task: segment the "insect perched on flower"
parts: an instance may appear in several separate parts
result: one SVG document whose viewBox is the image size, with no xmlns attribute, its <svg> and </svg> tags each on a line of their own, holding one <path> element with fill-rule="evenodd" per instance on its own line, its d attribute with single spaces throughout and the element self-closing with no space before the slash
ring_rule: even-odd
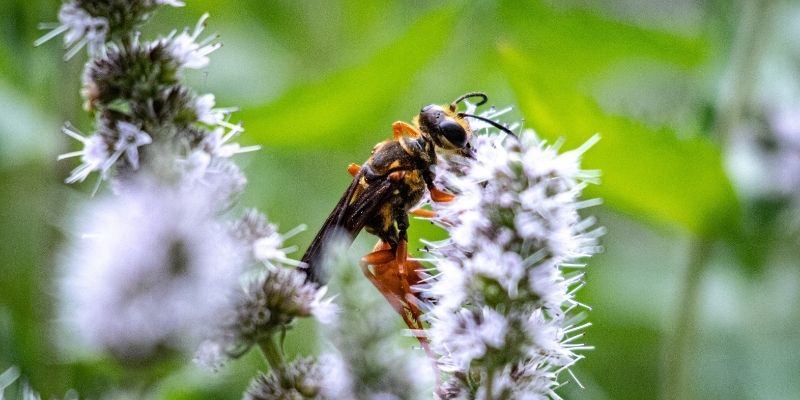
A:
<svg viewBox="0 0 800 400">
<path fill-rule="evenodd" d="M 307 280 L 319 283 L 323 281 L 321 268 L 324 247 L 338 235 L 344 235 L 350 243 L 362 229 L 380 238 L 373 251 L 361 258 L 361 270 L 414 332 L 423 329 L 418 301 L 411 288 L 422 280 L 418 272 L 422 268 L 419 262 L 408 259 L 407 241 L 408 213 L 430 217 L 430 211 L 410 209 L 424 197 L 426 188 L 433 202 L 449 202 L 454 196 L 434 187 L 434 173 L 431 168 L 437 161 L 437 150 L 471 156 L 470 138 L 473 132 L 466 118 L 480 119 L 512 135 L 508 129 L 486 118 L 458 111 L 459 102 L 472 98 L 479 98 L 478 106 L 487 102 L 487 95 L 477 92 L 470 92 L 445 105 L 430 105 L 423 107 L 411 124 L 400 121 L 393 123 L 393 137 L 376 145 L 363 167 L 352 163 L 347 169 L 354 179 L 312 242 L 302 259 L 306 266 Z M 418 335 L 421 344 L 428 352 L 427 339 Z"/>
</svg>

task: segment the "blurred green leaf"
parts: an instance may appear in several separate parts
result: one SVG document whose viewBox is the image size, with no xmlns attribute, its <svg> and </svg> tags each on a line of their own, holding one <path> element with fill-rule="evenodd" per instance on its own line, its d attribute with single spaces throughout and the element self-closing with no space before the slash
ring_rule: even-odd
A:
<svg viewBox="0 0 800 400">
<path fill-rule="evenodd" d="M 500 45 L 500 51 L 506 73 L 515 91 L 522 110 L 530 126 L 535 127 L 540 135 L 550 140 L 565 136 L 569 148 L 576 147 L 598 131 L 603 139 L 585 155 L 586 167 L 603 170 L 603 184 L 588 193 L 602 197 L 608 204 L 624 212 L 655 222 L 677 224 L 698 235 L 718 235 L 738 229 L 739 206 L 729 181 L 722 168 L 720 152 L 712 142 L 702 137 L 679 138 L 671 128 L 654 129 L 628 117 L 606 114 L 586 89 L 587 83 L 597 73 L 622 60 L 643 57 L 684 65 L 691 65 L 702 60 L 702 43 L 611 21 L 580 11 L 557 11 L 540 6 L 536 11 L 543 14 L 542 23 L 513 22 L 511 42 Z"/>
<path fill-rule="evenodd" d="M 694 66 L 706 59 L 707 43 L 701 38 L 682 37 L 671 33 L 648 29 L 623 22 L 609 19 L 590 11 L 566 6 L 551 6 L 542 1 L 505 1 L 499 15 L 505 22 L 506 31 L 530 54 L 534 56 L 539 67 L 556 73 L 560 76 L 574 80 L 604 71 L 610 64 L 624 59 L 637 58 L 653 59 L 684 66 Z"/>
<path fill-rule="evenodd" d="M 430 41 L 429 37 L 446 37 L 455 20 L 455 14 L 451 8 L 443 8 L 431 12 L 412 25 L 405 34 L 393 43 L 381 50 L 365 63 L 336 73 L 318 82 L 295 86 L 279 99 L 263 107 L 243 110 L 240 116 L 247 124 L 248 135 L 265 144 L 276 146 L 301 146 L 350 147 L 353 142 L 353 134 L 347 132 L 364 132 L 378 128 L 368 125 L 384 114 L 388 116 L 397 96 L 405 91 L 408 82 L 438 54 L 447 42 L 442 40 Z"/>
</svg>

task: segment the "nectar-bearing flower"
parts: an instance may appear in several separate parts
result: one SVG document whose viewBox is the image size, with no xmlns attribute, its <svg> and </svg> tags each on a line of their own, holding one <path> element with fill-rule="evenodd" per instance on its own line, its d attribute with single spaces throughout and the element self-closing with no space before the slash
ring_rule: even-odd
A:
<svg viewBox="0 0 800 400">
<path fill-rule="evenodd" d="M 270 223 L 264 215 L 253 209 L 245 210 L 243 217 L 229 224 L 227 231 L 235 241 L 240 262 L 246 265 L 258 264 L 256 268 L 247 274 L 243 287 L 235 292 L 216 322 L 212 334 L 203 342 L 194 359 L 200 364 L 214 368 L 221 366 L 230 358 L 238 358 L 255 345 L 271 342 L 274 335 L 289 330 L 297 318 L 312 317 L 323 323 L 330 323 L 337 311 L 330 299 L 325 298 L 327 287 L 318 287 L 314 284 L 305 282 L 304 273 L 293 268 L 299 264 L 286 255 L 295 249 L 284 246 L 283 240 L 303 230 L 303 225 L 284 234 L 280 234 L 275 224 Z"/>
<path fill-rule="evenodd" d="M 337 361 L 331 372 L 341 375 L 337 379 L 345 383 L 346 391 L 338 398 L 351 399 L 381 399 L 412 400 L 430 397 L 435 377 L 424 350 L 410 348 L 416 340 L 396 334 L 401 320 L 385 300 L 364 277 L 357 267 L 359 261 L 357 257 L 347 256 L 347 241 L 335 238 L 328 246 L 325 257 L 327 270 L 334 271 L 329 284 L 332 292 L 338 293 L 335 299 L 340 311 L 333 323 L 322 326 L 323 338 L 336 348 L 330 358 Z"/>
<path fill-rule="evenodd" d="M 76 229 L 83 237 L 74 241 L 66 253 L 60 282 L 61 318 L 69 332 L 88 348 L 107 351 L 123 360 L 141 360 L 153 356 L 161 348 L 190 350 L 207 335 L 239 286 L 240 265 L 233 240 L 221 225 L 214 221 L 214 211 L 209 202 L 210 195 L 201 186 L 191 190 L 178 190 L 142 181 L 134 185 L 127 185 L 123 193 L 98 200 L 84 209 L 77 221 Z"/>
<path fill-rule="evenodd" d="M 35 42 L 36 47 L 64 33 L 64 44 L 67 49 L 64 59 L 68 60 L 86 47 L 91 57 L 101 55 L 105 49 L 105 44 L 110 40 L 118 40 L 133 33 L 134 29 L 144 22 L 159 6 L 166 5 L 179 8 L 185 4 L 181 1 L 173 0 L 140 0 L 118 1 L 68 0 L 62 4 L 58 14 L 59 23 L 42 25 L 46 29 L 50 27 L 50 31 Z"/>
<path fill-rule="evenodd" d="M 63 131 L 83 143 L 85 149 L 65 154 L 59 158 L 81 156 L 82 163 L 67 179 L 68 183 L 83 181 L 94 171 L 101 171 L 101 178 L 116 183 L 136 174 L 141 166 L 166 180 L 188 178 L 191 184 L 198 182 L 209 184 L 219 183 L 233 191 L 243 184 L 244 180 L 237 168 L 222 160 L 237 154 L 257 150 L 259 146 L 241 146 L 231 140 L 243 131 L 241 125 L 228 122 L 236 108 L 215 108 L 215 97 L 211 94 L 198 95 L 181 83 L 186 68 L 198 68 L 197 57 L 207 59 L 208 54 L 219 47 L 207 40 L 190 46 L 189 41 L 194 41 L 203 30 L 207 15 L 203 15 L 193 33 L 172 34 L 152 41 L 141 41 L 135 34 L 131 40 L 120 43 L 113 42 L 105 45 L 103 53 L 88 62 L 83 74 L 83 93 L 86 107 L 96 115 L 95 132 L 88 139 L 68 125 Z"/>
<path fill-rule="evenodd" d="M 273 267 L 283 264 L 294 266 L 301 265 L 298 261 L 288 257 L 287 253 L 294 251 L 296 247 L 284 247 L 284 241 L 305 230 L 305 225 L 301 225 L 284 234 L 279 233 L 276 225 L 269 222 L 263 214 L 254 209 L 247 209 L 242 218 L 234 222 L 231 227 L 232 234 L 247 247 L 246 251 L 252 259 Z"/>
<path fill-rule="evenodd" d="M 343 396 L 341 385 L 342 383 L 335 380 L 338 374 L 331 370 L 339 368 L 326 358 L 316 361 L 307 357 L 295 360 L 284 369 L 283 375 L 279 377 L 273 374 L 260 374 L 253 379 L 250 386 L 243 396 L 243 400 L 301 400 L 305 399 L 324 400 L 331 400 L 347 398 Z"/>
<path fill-rule="evenodd" d="M 92 172 L 102 170 L 104 175 L 109 165 L 108 162 L 111 156 L 109 145 L 101 135 L 93 135 L 87 138 L 70 124 L 66 124 L 62 129 L 65 134 L 81 142 L 84 146 L 82 150 L 60 155 L 58 160 L 80 156 L 82 163 L 72 171 L 70 175 L 65 182 L 70 183 L 81 182 L 85 180 Z"/>
<path fill-rule="evenodd" d="M 247 281 L 244 288 L 231 296 L 231 300 L 220 314 L 214 327 L 214 331 L 202 345 L 196 356 L 197 362 L 213 367 L 224 363 L 226 358 L 237 358 L 254 346 L 265 340 L 272 340 L 272 335 L 282 332 L 291 327 L 295 319 L 314 316 L 322 322 L 330 321 L 335 311 L 335 306 L 328 299 L 324 299 L 326 287 L 319 288 L 304 281 L 304 276 L 300 271 L 282 267 L 274 267 L 258 273 Z"/>
<path fill-rule="evenodd" d="M 217 42 L 213 42 L 214 37 L 212 36 L 199 42 L 197 40 L 204 29 L 208 14 L 204 14 L 200 19 L 191 34 L 186 30 L 176 36 L 172 33 L 167 37 L 169 51 L 180 63 L 183 67 L 193 69 L 200 69 L 206 67 L 209 62 L 208 55 L 221 47 L 221 43 Z"/>
<path fill-rule="evenodd" d="M 61 8 L 59 24 L 37 44 L 64 33 L 68 59 L 88 45 L 90 57 L 83 74 L 84 108 L 94 116 L 94 131 L 88 136 L 67 124 L 62 132 L 81 142 L 83 149 L 62 155 L 59 159 L 80 157 L 81 163 L 67 178 L 68 183 L 82 181 L 97 170 L 102 180 L 109 180 L 112 192 L 84 208 L 75 227 L 82 236 L 66 250 L 59 287 L 60 313 L 64 328 L 88 350 L 110 354 L 122 361 L 141 363 L 179 354 L 167 350 L 195 352 L 196 361 L 216 367 L 258 345 L 273 371 L 254 382 L 249 398 L 343 398 L 334 380 L 316 363 L 303 359 L 286 364 L 277 338 L 286 332 L 297 318 L 313 316 L 322 323 L 331 322 L 336 312 L 330 300 L 325 298 L 326 288 L 305 282 L 304 273 L 291 268 L 301 264 L 286 255 L 295 250 L 282 242 L 303 228 L 282 234 L 259 213 L 250 209 L 241 220 L 228 225 L 221 216 L 232 207 L 247 182 L 242 172 L 230 158 L 236 154 L 257 150 L 258 146 L 243 147 L 231 140 L 243 131 L 241 124 L 229 122 L 235 108 L 217 108 L 214 94 L 198 94 L 182 83 L 187 69 L 206 68 L 210 54 L 221 46 L 214 35 L 200 40 L 208 15 L 203 15 L 193 30 L 176 31 L 151 41 L 142 41 L 137 28 L 160 5 L 183 6 L 182 0 L 68 0 Z"/>
<path fill-rule="evenodd" d="M 553 390 L 560 385 L 558 375 L 583 357 L 577 352 L 591 347 L 579 343 L 581 326 L 576 310 L 585 307 L 574 299 L 574 292 L 583 285 L 580 259 L 598 252 L 597 238 L 604 232 L 602 228 L 592 229 L 594 218 L 581 218 L 577 210 L 599 203 L 595 200 L 581 200 L 580 196 L 586 184 L 598 182 L 598 173 L 580 169 L 580 157 L 599 137 L 594 137 L 578 149 L 558 154 L 559 145 L 549 146 L 529 130 L 524 130 L 518 139 L 501 133 L 478 135 L 474 138 L 472 157 L 451 156 L 437 165 L 437 182 L 457 196 L 452 202 L 434 204 L 435 222 L 447 230 L 450 237 L 444 241 L 427 244 L 438 274 L 431 279 L 426 290 L 436 301 L 426 317 L 432 325 L 428 333 L 432 349 L 440 355 L 440 367 L 451 375 L 440 390 L 443 398 L 559 398 Z"/>
</svg>

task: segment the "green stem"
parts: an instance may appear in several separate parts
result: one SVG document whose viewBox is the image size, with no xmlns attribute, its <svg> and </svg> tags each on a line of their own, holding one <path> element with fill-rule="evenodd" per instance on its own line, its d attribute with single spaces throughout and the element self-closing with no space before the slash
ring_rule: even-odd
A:
<svg viewBox="0 0 800 400">
<path fill-rule="evenodd" d="M 703 275 L 706 270 L 710 257 L 712 245 L 711 241 L 706 239 L 695 239 L 691 245 L 691 253 L 679 299 L 677 322 L 672 336 L 664 350 L 665 360 L 664 399 L 691 399 L 693 395 L 690 379 L 690 364 L 695 354 L 697 325 L 698 302 Z"/>
<path fill-rule="evenodd" d="M 493 370 L 494 369 L 491 369 L 487 371 L 487 377 L 485 385 L 486 390 L 486 394 L 485 399 L 488 400 L 492 400 L 493 382 L 494 375 Z"/>
<path fill-rule="evenodd" d="M 764 37 L 763 27 L 773 0 L 745 0 L 739 3 L 741 7 L 732 48 L 730 52 L 730 59 L 723 83 L 727 90 L 720 97 L 718 101 L 718 114 L 717 133 L 722 144 L 729 141 L 741 119 L 746 115 L 748 105 L 747 101 L 752 97 L 756 83 Z"/>
<path fill-rule="evenodd" d="M 258 344 L 272 370 L 276 373 L 279 378 L 284 378 L 284 362 L 282 353 L 275 342 L 272 335 L 270 335 L 258 341 Z"/>
</svg>

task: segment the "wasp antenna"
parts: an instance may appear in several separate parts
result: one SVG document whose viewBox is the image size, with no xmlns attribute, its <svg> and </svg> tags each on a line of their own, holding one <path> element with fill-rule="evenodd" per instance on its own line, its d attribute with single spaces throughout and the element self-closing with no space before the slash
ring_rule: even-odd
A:
<svg viewBox="0 0 800 400">
<path fill-rule="evenodd" d="M 506 133 L 518 139 L 517 135 L 514 133 L 507 127 L 497 122 L 487 118 L 475 115 L 464 113 L 462 112 L 458 114 L 461 118 L 465 117 L 474 118 L 488 123 Z"/>
<path fill-rule="evenodd" d="M 466 99 L 474 97 L 479 97 L 482 99 L 474 105 L 479 106 L 489 101 L 486 94 L 481 92 L 469 92 L 459 97 L 450 104 L 454 106 Z"/>
</svg>

